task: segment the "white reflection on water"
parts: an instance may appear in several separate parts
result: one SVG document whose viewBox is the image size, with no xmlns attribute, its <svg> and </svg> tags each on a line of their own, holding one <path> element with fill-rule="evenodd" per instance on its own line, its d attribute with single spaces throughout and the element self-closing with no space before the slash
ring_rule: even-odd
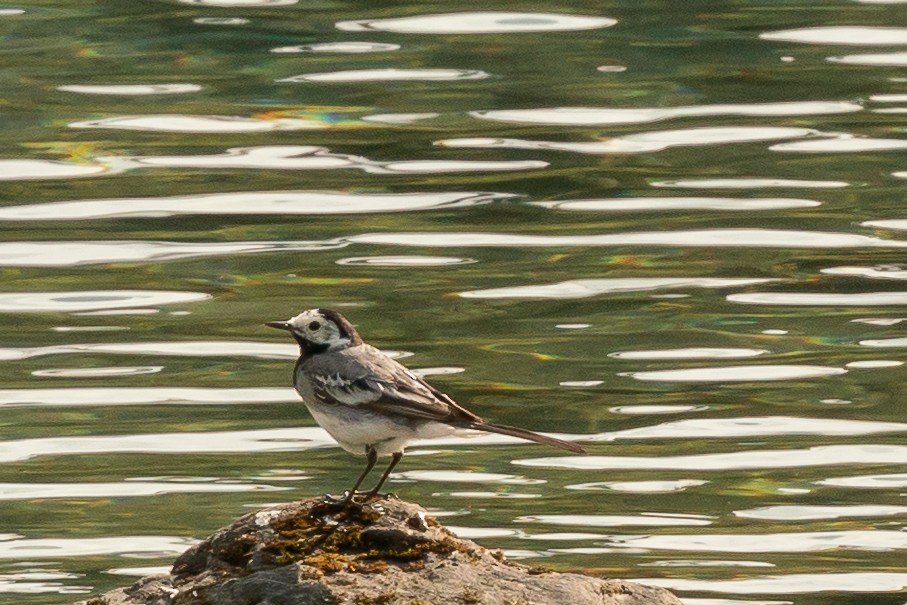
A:
<svg viewBox="0 0 907 605">
<path fill-rule="evenodd" d="M 795 102 L 700 105 L 654 108 L 601 108 L 567 107 L 513 110 L 470 111 L 473 117 L 498 121 L 523 123 L 578 126 L 648 123 L 663 120 L 685 117 L 710 116 L 785 116 L 820 115 L 859 112 L 863 109 L 862 105 L 850 102 L 799 101 Z"/>
<path fill-rule="evenodd" d="M 694 515 L 675 515 L 648 513 L 636 515 L 592 515 L 558 514 L 528 515 L 515 518 L 513 522 L 522 523 L 540 523 L 548 525 L 561 525 L 591 527 L 614 527 L 637 526 L 667 527 L 682 526 L 707 526 L 712 524 L 713 517 Z"/>
<path fill-rule="evenodd" d="M 907 149 L 907 140 L 899 139 L 888 139 L 849 136 L 774 144 L 770 147 L 770 151 L 812 153 L 847 153 L 877 151 L 900 150 Z"/>
<path fill-rule="evenodd" d="M 872 46 L 903 45 L 907 44 L 907 28 L 899 27 L 864 26 L 828 26 L 824 27 L 809 27 L 762 33 L 759 37 L 766 40 L 816 44 L 828 44 L 862 46 Z"/>
<path fill-rule="evenodd" d="M 418 481 L 429 481 L 447 483 L 488 483 L 510 485 L 532 485 L 545 484 L 546 480 L 536 479 L 530 479 L 526 477 L 506 474 L 448 470 L 415 470 L 393 474 L 394 479 Z"/>
<path fill-rule="evenodd" d="M 603 546 L 625 546 L 637 549 L 740 553 L 767 553 L 771 552 L 790 553 L 818 552 L 839 549 L 852 549 L 872 551 L 882 551 L 907 548 L 907 532 L 891 530 L 855 530 L 851 531 L 834 531 L 746 534 L 739 533 L 721 534 L 687 534 L 631 536 L 614 536 L 604 542 Z"/>
<path fill-rule="evenodd" d="M 709 406 L 697 405 L 626 405 L 622 406 L 616 406 L 609 408 L 609 412 L 628 415 L 674 414 L 688 412 L 698 412 L 708 410 Z"/>
<path fill-rule="evenodd" d="M 727 301 L 744 304 L 771 305 L 810 306 L 869 306 L 902 305 L 907 304 L 907 292 L 888 291 L 884 292 L 829 293 L 813 292 L 756 292 L 733 294 L 727 296 Z"/>
<path fill-rule="evenodd" d="M 892 264 L 888 265 L 866 266 L 847 266 L 833 267 L 822 269 L 821 272 L 825 274 L 859 276 L 874 279 L 907 280 L 907 266 L 900 264 Z"/>
<path fill-rule="evenodd" d="M 907 66 L 907 52 L 902 52 L 874 53 L 861 53 L 838 56 L 831 56 L 827 58 L 828 62 L 852 65 L 885 66 Z"/>
<path fill-rule="evenodd" d="M 105 573 L 113 575 L 124 576 L 143 577 L 157 575 L 168 574 L 171 570 L 172 566 L 166 565 L 168 566 L 155 566 L 129 567 L 113 568 L 105 570 Z"/>
<path fill-rule="evenodd" d="M 48 160 L 10 159 L 0 159 L 0 181 L 13 180 L 31 180 L 66 179 L 92 177 L 119 171 L 108 165 L 95 163 L 82 163 Z"/>
<path fill-rule="evenodd" d="M 345 247 L 345 242 L 322 242 L 222 242 L 200 243 L 130 240 L 115 241 L 56 241 L 0 242 L 0 266 L 22 267 L 27 266 L 74 266 L 95 264 L 141 262 L 161 262 L 193 258 L 274 252 L 320 251 Z"/>
<path fill-rule="evenodd" d="M 164 366 L 117 366 L 113 367 L 91 367 L 69 368 L 55 368 L 31 371 L 32 376 L 41 377 L 82 378 L 95 378 L 118 377 L 151 374 L 160 373 L 164 368 Z"/>
<path fill-rule="evenodd" d="M 191 387 L 96 387 L 83 388 L 54 388 L 0 389 L 0 406 L 64 406 L 68 407 L 138 405 L 226 405 L 299 402 L 299 398 L 294 389 L 274 387 L 268 388 L 213 388 Z"/>
<path fill-rule="evenodd" d="M 666 359 L 673 360 L 696 359 L 725 359 L 754 357 L 770 353 L 770 351 L 763 349 L 730 348 L 689 347 L 691 348 L 627 351 L 611 352 L 607 357 L 638 360 L 659 360 Z"/>
<path fill-rule="evenodd" d="M 492 172 L 539 169 L 549 166 L 547 162 L 531 160 L 476 161 L 462 160 L 418 160 L 388 161 L 372 160 L 365 157 L 331 152 L 328 148 L 309 145 L 270 145 L 266 146 L 230 148 L 220 154 L 177 156 L 111 156 L 93 158 L 101 164 L 119 170 L 159 167 L 175 169 L 197 168 L 224 169 L 311 170 L 356 169 L 373 174 L 435 174 L 465 172 Z M 438 114 L 377 114 L 362 119 L 374 123 L 405 124 Z M 16 173 L 12 173 L 6 179 L 13 180 Z M 309 192 L 313 195 L 319 192 Z"/>
<path fill-rule="evenodd" d="M 683 210 L 755 211 L 815 207 L 822 204 L 818 201 L 790 198 L 766 198 L 762 199 L 701 197 L 642 197 L 638 198 L 618 198 L 591 200 L 572 200 L 533 202 L 530 204 L 551 209 L 584 212 L 668 211 Z"/>
<path fill-rule="evenodd" d="M 876 220 L 866 221 L 861 223 L 862 226 L 885 229 L 898 230 L 907 230 L 907 219 L 893 219 L 891 220 Z M 899 178 L 907 178 L 907 172 L 897 172 L 892 174 Z"/>
<path fill-rule="evenodd" d="M 128 481 L 115 483 L 0 483 L 0 501 L 58 498 L 81 499 L 92 499 L 116 497 L 134 497 L 178 493 L 225 493 L 263 491 L 281 491 L 289 488 L 261 484 L 239 483 L 222 483 Z"/>
<path fill-rule="evenodd" d="M 536 298 L 568 299 L 583 298 L 610 293 L 650 291 L 660 289 L 687 288 L 695 287 L 708 288 L 728 288 L 777 281 L 770 278 L 704 278 L 666 277 L 664 278 L 617 278 L 568 280 L 560 283 L 541 285 L 518 286 L 461 292 L 459 296 L 465 298 L 489 299 Z"/>
<path fill-rule="evenodd" d="M 65 201 L 0 207 L 0 220 L 86 220 L 104 218 L 162 217 L 198 214 L 217 215 L 262 215 L 266 214 L 303 215 L 399 212 L 470 207 L 517 197 L 513 194 L 490 192 L 438 192 L 387 194 L 352 193 L 320 191 L 248 191 L 239 192 L 144 198 L 120 198 Z M 213 246 L 220 245 L 241 250 L 245 247 L 269 244 L 273 247 L 276 242 L 226 242 L 219 244 L 187 244 Z M 311 245 L 324 246 L 328 242 L 310 242 Z M 287 246 L 305 242 L 286 242 Z M 149 246 L 159 242 L 147 242 Z M 107 242 L 112 244 L 125 242 Z"/>
<path fill-rule="evenodd" d="M 712 592 L 739 594 L 775 594 L 784 595 L 810 593 L 835 592 L 867 593 L 878 592 L 896 592 L 907 588 L 907 573 L 867 572 L 843 573 L 788 574 L 741 579 L 723 580 L 699 580 L 675 578 L 646 578 L 627 580 L 648 585 L 683 591 Z"/>
<path fill-rule="evenodd" d="M 193 19 L 193 23 L 207 25 L 230 26 L 250 24 L 250 19 L 242 18 L 216 17 L 199 17 Z"/>
<path fill-rule="evenodd" d="M 56 90 L 82 94 L 136 96 L 170 94 L 182 94 L 202 91 L 203 87 L 195 84 L 139 84 L 117 85 L 110 84 L 108 85 L 68 85 L 58 86 Z"/>
<path fill-rule="evenodd" d="M 344 241 L 356 243 L 426 247 L 483 247 L 488 246 L 507 247 L 626 246 L 630 245 L 700 247 L 718 246 L 735 247 L 808 248 L 907 247 L 907 242 L 884 239 L 848 233 L 788 230 L 758 229 L 712 229 L 614 233 L 591 235 L 564 235 L 560 236 L 528 235 L 486 232 L 395 232 L 365 234 L 346 237 Z"/>
<path fill-rule="evenodd" d="M 313 427 L 243 431 L 223 431 L 90 436 L 40 438 L 0 441 L 0 462 L 20 461 L 43 455 L 61 456 L 71 454 L 136 453 L 190 453 L 213 452 L 227 453 L 236 452 L 275 452 L 298 451 L 331 446 L 336 444 L 322 429 Z"/>
<path fill-rule="evenodd" d="M 381 68 L 375 69 L 351 70 L 317 73 L 309 73 L 276 80 L 278 82 L 288 82 L 292 83 L 307 82 L 325 82 L 329 83 L 405 81 L 446 81 L 479 80 L 491 77 L 488 73 L 478 70 L 448 69 L 411 69 Z"/>
<path fill-rule="evenodd" d="M 387 113 L 385 114 L 374 114 L 361 117 L 362 121 L 367 122 L 372 122 L 390 124 L 409 124 L 417 121 L 439 117 L 439 113 Z"/>
<path fill-rule="evenodd" d="M 178 555 L 197 542 L 194 540 L 169 536 L 156 536 L 137 535 L 133 536 L 31 539 L 21 538 L 0 542 L 0 559 L 18 560 L 96 556 L 103 555 L 168 557 Z"/>
<path fill-rule="evenodd" d="M 899 347 L 907 347 L 907 338 L 874 338 L 876 339 L 860 340 L 860 346 L 869 347 L 881 347 L 883 348 L 890 347 L 894 348 Z"/>
<path fill-rule="evenodd" d="M 878 489 L 896 489 L 907 488 L 907 473 L 902 474 L 890 474 L 862 475 L 843 477 L 829 478 L 817 482 L 818 484 L 839 487 Z"/>
<path fill-rule="evenodd" d="M 610 491 L 634 493 L 661 493 L 680 492 L 692 487 L 697 487 L 710 483 L 705 480 L 681 479 L 679 480 L 626 481 L 598 482 L 575 484 L 566 486 L 567 489 L 583 491 Z"/>
<path fill-rule="evenodd" d="M 210 299 L 208 294 L 191 292 L 136 290 L 88 290 L 84 291 L 0 293 L 0 312 L 15 312 L 19 313 L 38 312 L 68 312 L 114 308 L 122 308 L 197 302 Z"/>
<path fill-rule="evenodd" d="M 844 374 L 848 371 L 844 368 L 804 365 L 758 365 L 754 366 L 734 366 L 678 369 L 654 371 L 628 372 L 620 375 L 628 376 L 644 381 L 671 382 L 738 382 L 761 381 L 794 380 Z"/>
<path fill-rule="evenodd" d="M 295 118 L 286 118 L 270 119 L 220 115 L 149 114 L 143 115 L 122 116 L 90 121 L 74 122 L 69 124 L 69 128 L 86 129 L 107 129 L 178 133 L 250 133 L 275 131 L 325 129 L 333 127 L 332 124 L 315 119 Z"/>
<path fill-rule="evenodd" d="M 906 362 L 894 360 L 865 360 L 861 361 L 856 361 L 845 364 L 845 367 L 850 368 L 882 368 L 897 367 L 902 365 Z"/>
<path fill-rule="evenodd" d="M 399 255 L 397 256 L 379 256 L 353 257 L 337 260 L 336 263 L 340 265 L 365 266 L 390 267 L 424 267 L 447 266 L 463 264 L 470 264 L 478 261 L 468 258 L 433 256 Z"/>
<path fill-rule="evenodd" d="M 767 436 L 796 435 L 844 436 L 907 432 L 907 423 L 780 416 L 760 417 L 710 418 L 686 419 L 591 436 L 592 441 L 631 439 L 661 439 L 676 438 L 691 439 L 706 438 L 710 439 Z"/>
<path fill-rule="evenodd" d="M 711 178 L 709 179 L 688 179 L 657 181 L 649 182 L 652 187 L 681 188 L 724 189 L 754 189 L 777 188 L 840 188 L 849 186 L 849 182 L 839 181 L 768 178 Z"/>
<path fill-rule="evenodd" d="M 853 464 L 907 464 L 907 446 L 859 444 L 819 446 L 804 449 L 750 450 L 722 453 L 669 456 L 565 456 L 512 460 L 515 465 L 549 468 L 564 468 L 584 470 L 635 469 L 693 470 L 714 471 L 806 467 Z"/>
<path fill-rule="evenodd" d="M 567 142 L 494 138 L 467 138 L 438 140 L 434 143 L 439 146 L 461 148 L 502 148 L 565 151 L 584 154 L 619 154 L 650 153 L 680 146 L 698 146 L 767 141 L 781 139 L 810 137 L 823 134 L 813 129 L 782 127 L 742 126 L 738 127 L 704 127 L 631 134 L 596 142 Z"/>
<path fill-rule="evenodd" d="M 0 573 L 0 594 L 32 594 L 53 593 L 62 595 L 71 594 L 82 594 L 90 592 L 93 587 L 68 584 L 65 584 L 59 580 L 74 580 L 80 578 L 80 575 L 53 570 L 33 569 L 29 569 L 10 573 Z"/>
<path fill-rule="evenodd" d="M 867 505 L 787 505 L 769 506 L 745 510 L 734 511 L 734 515 L 742 518 L 777 521 L 830 520 L 848 518 L 894 516 L 907 514 L 907 506 L 883 505 Z"/>
<path fill-rule="evenodd" d="M 462 12 L 420 15 L 396 18 L 342 21 L 335 24 L 338 29 L 344 31 L 380 31 L 409 34 L 469 34 L 570 31 L 604 28 L 614 25 L 618 21 L 606 17 L 534 12 L 480 11 L 482 12 Z"/>
<path fill-rule="evenodd" d="M 286 46 L 274 48 L 269 52 L 280 54 L 305 53 L 327 53 L 354 54 L 395 51 L 401 48 L 400 44 L 368 42 L 347 41 L 343 42 L 319 43 L 291 46 Z"/>
</svg>

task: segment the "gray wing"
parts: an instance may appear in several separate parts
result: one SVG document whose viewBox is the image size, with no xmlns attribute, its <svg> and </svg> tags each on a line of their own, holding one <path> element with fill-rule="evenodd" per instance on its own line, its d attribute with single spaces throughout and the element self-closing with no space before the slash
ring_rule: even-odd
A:
<svg viewBox="0 0 907 605">
<path fill-rule="evenodd" d="M 309 369 L 308 374 L 315 394 L 323 403 L 348 405 L 383 415 L 395 415 L 413 419 L 429 420 L 451 424 L 464 424 L 477 421 L 481 423 L 481 418 L 458 405 L 451 399 L 398 363 L 370 345 L 364 344 L 346 350 L 334 360 L 336 364 L 329 369 L 323 364 Z"/>
</svg>

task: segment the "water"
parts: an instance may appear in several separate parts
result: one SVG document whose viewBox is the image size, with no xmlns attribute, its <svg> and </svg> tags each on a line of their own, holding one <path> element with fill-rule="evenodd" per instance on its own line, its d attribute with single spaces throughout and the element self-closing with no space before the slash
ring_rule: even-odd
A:
<svg viewBox="0 0 907 605">
<path fill-rule="evenodd" d="M 64 604 L 161 570 L 183 549 L 240 514 L 277 502 L 343 490 L 361 468 L 313 425 L 288 384 L 296 348 L 263 324 L 311 306 L 336 307 L 351 317 L 366 337 L 487 418 L 547 431 L 584 443 L 591 455 L 579 457 L 497 436 L 436 440 L 413 447 L 390 483 L 402 497 L 422 503 L 460 533 L 528 562 L 668 586 L 690 605 L 769 603 L 902 605 L 907 585 L 907 450 L 902 400 L 907 302 L 903 198 L 907 25 L 899 2 L 572 3 L 568 6 L 459 4 L 459 9 L 515 12 L 451 17 L 432 3 L 376 8 L 373 3 L 297 3 L 292 0 L 165 0 L 142 3 L 32 0 L 0 9 L 0 46 L 5 56 L 0 165 L 0 321 L 0 432 L 0 602 Z"/>
</svg>

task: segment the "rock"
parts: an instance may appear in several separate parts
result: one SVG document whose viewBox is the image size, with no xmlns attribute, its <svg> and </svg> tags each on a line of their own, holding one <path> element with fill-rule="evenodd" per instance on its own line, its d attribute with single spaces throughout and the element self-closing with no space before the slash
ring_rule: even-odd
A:
<svg viewBox="0 0 907 605">
<path fill-rule="evenodd" d="M 557 573 L 507 561 L 502 554 L 456 537 L 416 505 L 395 499 L 377 500 L 343 510 L 318 498 L 271 507 L 242 517 L 177 557 L 170 574 L 145 578 L 130 587 L 118 589 L 79 605 L 316 605 L 349 604 L 364 605 L 525 605 L 680 605 L 680 601 L 665 589 L 569 573 Z"/>
</svg>

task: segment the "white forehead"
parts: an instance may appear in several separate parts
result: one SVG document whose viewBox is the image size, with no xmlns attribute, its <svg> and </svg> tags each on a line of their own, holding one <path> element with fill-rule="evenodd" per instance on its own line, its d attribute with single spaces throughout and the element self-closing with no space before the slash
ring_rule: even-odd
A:
<svg viewBox="0 0 907 605">
<path fill-rule="evenodd" d="M 330 321 L 322 315 L 317 309 L 309 309 L 302 312 L 288 320 L 288 323 L 298 328 L 303 328 L 313 321 L 317 321 L 321 323 L 326 323 Z"/>
</svg>

